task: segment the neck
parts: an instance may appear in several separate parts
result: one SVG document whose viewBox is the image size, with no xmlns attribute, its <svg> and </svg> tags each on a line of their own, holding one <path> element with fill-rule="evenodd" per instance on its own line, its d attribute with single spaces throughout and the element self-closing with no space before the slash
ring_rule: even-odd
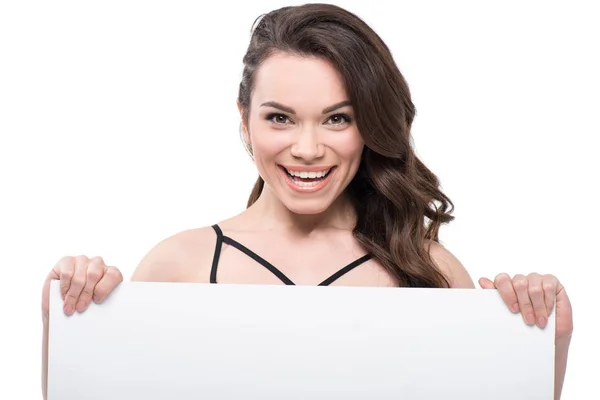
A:
<svg viewBox="0 0 600 400">
<path fill-rule="evenodd" d="M 348 198 L 344 195 L 341 196 L 323 212 L 316 214 L 298 214 L 291 211 L 275 196 L 266 184 L 259 198 L 247 211 L 262 229 L 268 229 L 292 231 L 296 234 L 305 236 L 311 234 L 312 232 L 326 229 L 351 230 L 354 228 L 356 218 L 354 208 Z"/>
</svg>

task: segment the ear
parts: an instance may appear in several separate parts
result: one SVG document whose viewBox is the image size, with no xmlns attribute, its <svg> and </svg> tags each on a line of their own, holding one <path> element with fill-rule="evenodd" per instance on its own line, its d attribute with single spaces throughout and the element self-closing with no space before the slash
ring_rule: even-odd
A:
<svg viewBox="0 0 600 400">
<path fill-rule="evenodd" d="M 242 137 L 246 144 L 249 145 L 251 144 L 250 136 L 248 132 L 247 121 L 247 117 L 241 104 L 238 101 L 237 106 L 238 110 L 240 114 L 241 123 L 240 128 Z"/>
</svg>

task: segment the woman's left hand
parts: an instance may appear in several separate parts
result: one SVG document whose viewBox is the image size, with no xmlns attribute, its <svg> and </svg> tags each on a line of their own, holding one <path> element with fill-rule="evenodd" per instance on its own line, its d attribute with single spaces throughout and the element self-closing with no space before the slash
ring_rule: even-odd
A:
<svg viewBox="0 0 600 400">
<path fill-rule="evenodd" d="M 526 276 L 518 274 L 511 279 L 507 273 L 501 273 L 492 281 L 487 278 L 478 279 L 480 286 L 484 289 L 497 289 L 509 309 L 515 313 L 520 312 L 526 324 L 531 326 L 535 324 L 542 329 L 546 326 L 548 318 L 556 303 L 555 328 L 555 340 L 570 337 L 573 331 L 573 321 L 570 301 L 563 286 L 555 276 L 532 273 Z"/>
</svg>

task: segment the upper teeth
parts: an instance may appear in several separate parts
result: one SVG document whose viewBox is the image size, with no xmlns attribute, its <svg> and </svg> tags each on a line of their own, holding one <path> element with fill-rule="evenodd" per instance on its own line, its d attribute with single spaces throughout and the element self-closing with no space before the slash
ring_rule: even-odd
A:
<svg viewBox="0 0 600 400">
<path fill-rule="evenodd" d="M 285 169 L 287 170 L 287 171 L 290 175 L 302 178 L 319 178 L 325 176 L 331 170 L 329 169 L 328 169 L 320 171 L 309 172 L 305 171 L 294 171 Z"/>
</svg>

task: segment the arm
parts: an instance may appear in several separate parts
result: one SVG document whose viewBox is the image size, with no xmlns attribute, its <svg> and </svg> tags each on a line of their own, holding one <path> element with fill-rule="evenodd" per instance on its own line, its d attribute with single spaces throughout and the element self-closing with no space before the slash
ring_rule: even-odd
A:
<svg viewBox="0 0 600 400">
<path fill-rule="evenodd" d="M 43 317 L 43 328 L 42 351 L 42 389 L 43 399 L 46 400 L 47 398 L 47 387 L 48 365 L 48 338 L 49 328 L 48 319 L 45 317 Z"/>
<path fill-rule="evenodd" d="M 557 325 L 556 339 L 555 344 L 555 353 L 554 400 L 560 400 L 566 372 L 568 354 L 571 338 L 572 325 L 571 308 L 569 300 L 564 291 L 562 285 L 558 284 L 557 301 L 557 323 L 560 315 L 561 325 L 566 325 L 566 328 Z M 438 243 L 432 241 L 430 249 L 430 255 L 439 268 L 449 279 L 452 288 L 475 288 L 474 282 L 465 268 L 453 254 Z M 498 274 L 495 283 L 483 278 L 479 282 L 484 289 L 493 289 L 502 286 L 500 292 L 507 305 L 512 304 L 513 300 L 507 300 L 514 293 L 512 279 L 506 274 Z M 538 274 L 533 274 L 532 283 L 537 278 L 541 279 Z M 533 307 L 520 306 L 525 312 Z M 510 283 L 510 291 L 506 291 L 506 283 Z M 563 330 L 568 333 L 563 335 Z"/>
<path fill-rule="evenodd" d="M 142 259 L 132 275 L 131 281 L 145 282 L 191 282 L 204 283 L 208 282 L 215 241 L 214 231 L 208 227 L 181 232 L 164 240 L 151 249 L 146 256 Z"/>
<path fill-rule="evenodd" d="M 42 350 L 42 388 L 43 398 L 47 399 L 48 363 L 49 319 L 49 293 L 52 280 L 59 280 L 61 296 L 64 302 L 63 309 L 66 315 L 71 315 L 75 312 L 84 312 L 90 302 L 101 303 L 106 297 L 123 279 L 119 270 L 114 267 L 107 267 L 101 257 L 88 258 L 84 256 L 76 257 L 63 257 L 49 273 L 44 283 L 42 293 L 42 311 L 43 327 Z"/>
<path fill-rule="evenodd" d="M 475 288 L 475 285 L 470 275 L 458 259 L 448 250 L 442 245 L 437 242 L 430 241 L 428 244 L 429 246 L 429 253 L 432 259 L 439 269 L 448 279 L 452 288 Z"/>
<path fill-rule="evenodd" d="M 571 339 L 571 335 L 567 337 L 558 339 L 555 344 L 555 391 L 554 389 L 555 394 L 554 399 L 556 400 L 560 400 L 562 392 L 567 367 L 567 363 L 568 353 Z"/>
<path fill-rule="evenodd" d="M 214 247 L 214 236 L 211 229 L 202 228 L 195 230 L 185 231 L 165 239 L 148 252 L 136 268 L 131 279 L 133 281 L 164 282 L 204 282 L 208 280 L 210 261 Z M 123 279 L 119 270 L 114 267 L 106 267 L 101 258 L 89 259 L 81 255 L 80 257 L 64 257 L 52 270 L 45 281 L 42 297 L 42 314 L 43 324 L 42 347 L 42 387 L 43 399 L 47 400 L 48 368 L 49 317 L 49 289 L 51 280 L 61 280 L 61 291 L 63 291 L 63 283 L 67 283 L 66 290 L 73 290 L 73 295 L 66 296 L 65 305 L 68 301 L 74 306 L 78 304 L 78 300 L 84 299 L 87 304 L 83 307 L 77 307 L 75 312 L 83 312 L 91 300 L 97 303 L 102 302 L 109 294 Z M 94 279 L 99 283 L 94 286 Z M 70 315 L 67 311 L 65 306 L 65 312 Z"/>
</svg>

